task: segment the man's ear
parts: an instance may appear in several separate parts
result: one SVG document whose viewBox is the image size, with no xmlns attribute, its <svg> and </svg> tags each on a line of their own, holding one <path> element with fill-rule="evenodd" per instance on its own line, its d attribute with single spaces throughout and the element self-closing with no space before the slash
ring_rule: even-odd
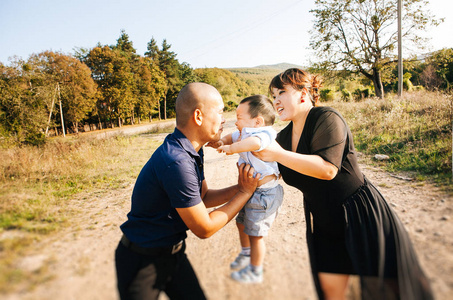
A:
<svg viewBox="0 0 453 300">
<path fill-rule="evenodd" d="M 193 114 L 193 116 L 195 123 L 199 126 L 203 125 L 202 124 L 203 119 L 203 115 L 200 109 L 196 109 Z"/>
</svg>

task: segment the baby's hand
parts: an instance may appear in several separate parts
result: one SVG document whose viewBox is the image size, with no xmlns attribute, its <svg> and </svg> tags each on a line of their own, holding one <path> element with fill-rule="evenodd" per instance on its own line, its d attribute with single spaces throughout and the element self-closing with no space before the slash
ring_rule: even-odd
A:
<svg viewBox="0 0 453 300">
<path fill-rule="evenodd" d="M 213 142 L 209 142 L 205 145 L 213 148 L 218 148 L 222 146 L 223 146 L 223 142 L 220 140 Z"/>
<path fill-rule="evenodd" d="M 220 153 L 224 153 L 228 155 L 234 154 L 231 152 L 231 148 L 230 145 L 222 145 L 217 148 L 217 151 Z"/>
</svg>

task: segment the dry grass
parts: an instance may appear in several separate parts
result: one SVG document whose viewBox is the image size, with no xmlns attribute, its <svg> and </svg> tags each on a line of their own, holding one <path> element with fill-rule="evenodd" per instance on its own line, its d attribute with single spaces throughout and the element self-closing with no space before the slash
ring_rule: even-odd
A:
<svg viewBox="0 0 453 300">
<path fill-rule="evenodd" d="M 0 291 L 10 290 L 15 286 L 20 286 L 22 282 L 28 282 L 27 287 L 49 280 L 47 270 L 41 268 L 37 270 L 24 270 L 15 266 L 19 258 L 25 256 L 32 248 L 33 243 L 40 240 L 42 236 L 73 225 L 79 212 L 73 202 L 77 193 L 102 193 L 109 190 L 128 186 L 134 182 L 142 166 L 160 143 L 146 135 L 132 137 L 118 136 L 106 139 L 71 137 L 52 140 L 43 147 L 18 147 L 0 150 L 0 287 Z"/>
<path fill-rule="evenodd" d="M 451 184 L 452 166 L 452 142 L 453 96 L 441 93 L 424 91 L 403 94 L 402 100 L 395 96 L 382 100 L 374 98 L 358 102 L 347 102 L 335 101 L 327 104 L 336 108 L 343 114 L 351 128 L 357 149 L 367 154 L 388 154 L 391 160 L 380 164 L 388 170 L 396 172 L 405 171 L 413 172 L 419 179 L 433 179 L 440 184 Z"/>
<path fill-rule="evenodd" d="M 53 231 L 57 223 L 64 223 L 70 213 L 65 210 L 65 202 L 70 200 L 70 196 L 80 192 L 95 189 L 116 188 L 133 181 L 143 163 L 143 159 L 150 155 L 157 144 L 150 139 L 137 137 L 116 136 L 108 139 L 82 138 L 54 139 L 42 147 L 17 147 L 0 151 L 0 228 L 7 229 L 21 229 L 29 231 Z"/>
</svg>

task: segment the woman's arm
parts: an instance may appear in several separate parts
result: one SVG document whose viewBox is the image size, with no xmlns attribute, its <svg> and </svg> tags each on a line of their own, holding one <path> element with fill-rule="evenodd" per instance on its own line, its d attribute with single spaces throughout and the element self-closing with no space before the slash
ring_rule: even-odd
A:
<svg viewBox="0 0 453 300">
<path fill-rule="evenodd" d="M 264 161 L 275 161 L 295 171 L 308 176 L 324 180 L 332 180 L 338 172 L 338 168 L 331 163 L 326 161 L 321 157 L 317 155 L 311 155 L 301 154 L 283 149 L 275 140 L 272 144 L 259 152 L 254 152 L 253 154 L 260 159 Z"/>
</svg>

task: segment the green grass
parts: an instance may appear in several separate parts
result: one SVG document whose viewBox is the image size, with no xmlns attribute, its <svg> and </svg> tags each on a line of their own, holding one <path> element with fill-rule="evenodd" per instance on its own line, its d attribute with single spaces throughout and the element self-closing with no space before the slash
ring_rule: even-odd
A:
<svg viewBox="0 0 453 300">
<path fill-rule="evenodd" d="M 415 92 L 404 94 L 402 100 L 394 96 L 384 100 L 373 98 L 358 102 L 350 102 L 334 101 L 326 104 L 339 110 L 347 121 L 353 134 L 356 149 L 370 156 L 376 154 L 387 154 L 391 159 L 384 162 L 374 162 L 391 172 L 411 172 L 415 178 L 422 180 L 429 179 L 451 191 L 452 175 L 452 140 L 453 100 L 451 95 L 432 92 Z"/>
</svg>

